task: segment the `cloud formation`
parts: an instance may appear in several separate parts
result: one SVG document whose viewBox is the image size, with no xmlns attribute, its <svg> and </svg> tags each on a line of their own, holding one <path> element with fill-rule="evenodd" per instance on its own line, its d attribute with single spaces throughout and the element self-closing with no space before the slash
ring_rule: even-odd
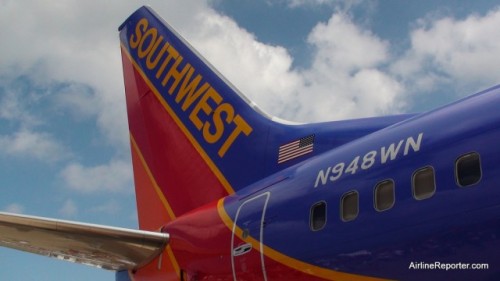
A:
<svg viewBox="0 0 500 281">
<path fill-rule="evenodd" d="M 68 188 L 81 192 L 87 193 L 100 192 L 116 192 L 131 191 L 129 188 L 132 181 L 132 170 L 130 162 L 122 160 L 113 160 L 106 164 L 85 167 L 79 163 L 72 163 L 68 165 L 61 171 L 60 176 L 63 180 Z"/>
<path fill-rule="evenodd" d="M 46 162 L 53 162 L 61 160 L 68 157 L 69 155 L 64 146 L 48 133 L 32 131 L 27 129 L 22 129 L 10 135 L 0 136 L 0 153 L 4 153 L 9 155 L 16 156 L 27 157 Z"/>
<path fill-rule="evenodd" d="M 422 18 L 410 34 L 411 46 L 401 58 L 393 64 L 393 71 L 401 76 L 407 84 L 413 86 L 414 91 L 429 92 L 434 91 L 441 85 L 445 84 L 452 87 L 462 96 L 500 82 L 497 74 L 500 69 L 500 42 L 494 39 L 500 37 L 500 7 L 484 15 L 472 14 L 463 19 L 457 19 L 450 17 L 434 18 Z"/>
<path fill-rule="evenodd" d="M 341 13 L 336 13 L 325 23 L 319 23 L 309 35 L 308 42 L 313 46 L 315 51 L 311 68 L 303 72 L 306 82 L 302 101 L 304 105 L 310 98 L 315 103 L 302 114 L 303 118 L 311 116 L 317 121 L 327 116 L 331 119 L 340 119 L 387 114 L 401 110 L 396 98 L 401 94 L 402 88 L 396 79 L 380 68 L 388 63 L 390 58 L 388 42 L 382 40 L 368 30 L 363 29 L 355 24 L 348 15 Z"/>
<path fill-rule="evenodd" d="M 78 208 L 74 201 L 70 199 L 67 199 L 63 204 L 59 210 L 59 214 L 64 217 L 67 218 L 75 217 L 78 213 Z"/>
<path fill-rule="evenodd" d="M 327 21 L 317 23 L 307 37 L 312 60 L 308 67 L 298 68 L 293 66 L 294 58 L 284 46 L 266 44 L 259 41 L 255 35 L 241 27 L 231 18 L 214 10 L 208 1 L 150 1 L 158 13 L 170 23 L 204 56 L 245 95 L 271 114 L 291 121 L 308 122 L 334 120 L 404 112 L 409 106 L 412 96 L 438 92 L 441 86 L 460 88 L 458 95 L 494 84 L 500 69 L 500 43 L 493 38 L 499 37 L 500 10 L 496 9 L 485 15 L 471 15 L 463 19 L 448 17 L 423 17 L 410 31 L 408 36 L 409 46 L 401 55 L 393 53 L 393 43 L 379 36 L 358 23 L 345 10 L 359 1 L 351 1 L 345 5 L 335 1 L 341 8 L 335 10 Z M 114 149 L 114 157 L 109 162 L 95 161 L 85 165 L 81 163 L 86 155 L 75 155 L 75 148 L 67 147 L 54 137 L 45 116 L 28 113 L 25 104 L 14 95 L 5 94 L 0 101 L 0 119 L 15 123 L 8 132 L 0 132 L 1 152 L 13 155 L 21 155 L 40 159 L 58 155 L 73 156 L 55 160 L 65 162 L 59 174 L 68 188 L 85 192 L 116 191 L 133 183 L 128 155 L 129 144 L 117 27 L 138 6 L 134 3 L 111 1 L 98 4 L 73 0 L 47 5 L 44 1 L 2 1 L 0 12 L 0 36 L 2 40 L 0 47 L 0 80 L 8 83 L 21 76 L 35 84 L 50 84 L 44 95 L 58 111 L 69 112 L 70 117 L 92 119 L 106 143 Z M 305 5 L 325 5 L 324 1 L 307 1 L 293 0 L 286 3 L 296 8 Z"/>
<path fill-rule="evenodd" d="M 3 209 L 3 211 L 11 213 L 22 214 L 24 213 L 25 209 L 26 208 L 22 205 L 17 203 L 12 203 L 8 205 Z"/>
</svg>

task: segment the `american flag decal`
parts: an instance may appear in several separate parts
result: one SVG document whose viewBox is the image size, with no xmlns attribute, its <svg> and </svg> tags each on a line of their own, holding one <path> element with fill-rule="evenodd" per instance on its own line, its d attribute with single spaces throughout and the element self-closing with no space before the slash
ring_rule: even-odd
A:
<svg viewBox="0 0 500 281">
<path fill-rule="evenodd" d="M 314 144 L 314 135 L 310 135 L 280 146 L 278 154 L 278 162 L 279 164 L 296 158 L 309 153 L 313 152 Z"/>
</svg>

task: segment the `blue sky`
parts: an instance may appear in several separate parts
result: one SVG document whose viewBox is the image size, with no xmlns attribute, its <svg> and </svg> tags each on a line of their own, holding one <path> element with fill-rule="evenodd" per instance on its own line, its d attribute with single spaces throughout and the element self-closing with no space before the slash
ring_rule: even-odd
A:
<svg viewBox="0 0 500 281">
<path fill-rule="evenodd" d="M 140 5 L 149 4 L 170 23 L 247 96 L 272 115 L 295 121 L 311 122 L 430 110 L 478 91 L 500 83 L 500 6 L 493 1 L 376 1 L 280 0 L 252 1 L 248 0 L 178 1 L 66 1 L 55 4 L 51 1 L 24 1 L 0 0 L 0 168 L 0 210 L 35 215 L 133 228 L 137 225 L 117 27 Z M 113 280 L 114 273 L 0 248 L 0 280 Z"/>
</svg>

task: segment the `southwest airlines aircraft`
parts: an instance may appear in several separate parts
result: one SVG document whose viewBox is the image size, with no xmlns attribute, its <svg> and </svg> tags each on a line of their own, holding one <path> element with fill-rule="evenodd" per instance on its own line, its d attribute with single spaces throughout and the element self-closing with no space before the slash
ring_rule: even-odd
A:
<svg viewBox="0 0 500 281">
<path fill-rule="evenodd" d="M 141 7 L 119 27 L 140 231 L 4 213 L 0 213 L 0 244 L 7 247 L 116 271 L 116 281 L 178 280 L 500 280 L 500 87 L 495 87 L 434 111 L 417 115 L 404 115 L 312 124 L 290 124 L 266 115 L 236 90 L 180 36 L 148 7 Z"/>
</svg>

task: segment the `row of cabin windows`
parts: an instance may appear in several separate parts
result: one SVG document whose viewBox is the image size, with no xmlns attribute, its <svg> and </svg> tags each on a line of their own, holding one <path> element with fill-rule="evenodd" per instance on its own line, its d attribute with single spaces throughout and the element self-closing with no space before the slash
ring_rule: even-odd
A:
<svg viewBox="0 0 500 281">
<path fill-rule="evenodd" d="M 477 184 L 481 179 L 482 175 L 480 158 L 478 153 L 474 152 L 460 156 L 455 162 L 455 179 L 458 186 L 465 187 Z M 436 190 L 435 172 L 433 166 L 426 166 L 414 172 L 412 178 L 412 191 L 413 197 L 417 200 L 422 200 L 427 199 L 433 196 Z M 374 189 L 374 209 L 380 212 L 390 209 L 395 205 L 395 182 L 391 179 L 379 182 Z M 355 190 L 346 192 L 341 198 L 340 203 L 340 217 L 342 221 L 346 222 L 354 220 L 358 216 L 359 210 L 359 193 Z M 316 202 L 311 208 L 310 219 L 310 228 L 314 231 L 321 230 L 326 225 L 327 217 L 327 205 L 325 201 Z"/>
</svg>

